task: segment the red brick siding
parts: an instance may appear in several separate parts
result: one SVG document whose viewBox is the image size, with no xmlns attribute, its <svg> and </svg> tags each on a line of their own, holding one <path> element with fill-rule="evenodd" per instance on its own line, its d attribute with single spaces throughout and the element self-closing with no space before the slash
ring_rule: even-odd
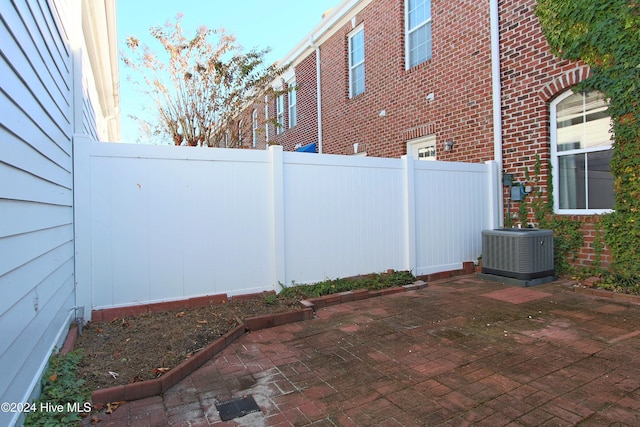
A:
<svg viewBox="0 0 640 427">
<path fill-rule="evenodd" d="M 550 148 L 550 103 L 558 95 L 586 78 L 589 72 L 588 68 L 582 64 L 561 60 L 551 54 L 534 11 L 536 0 L 507 0 L 499 2 L 502 102 L 503 167 L 505 172 L 514 174 L 514 179 L 521 182 L 525 180 L 525 169 L 532 175 L 537 155 L 542 159 L 542 171 L 539 179 L 543 184 L 544 198 L 548 196 L 546 186 L 549 170 Z M 572 219 L 582 221 L 585 244 L 581 250 L 577 264 L 584 266 L 588 266 L 594 257 L 593 242 L 595 233 L 593 223 L 599 221 L 597 216 L 571 216 Z M 603 266 L 608 263 L 609 257 L 608 252 L 602 256 Z M 514 201 L 511 212 L 516 213 L 520 203 Z M 529 211 L 529 221 L 533 222 L 533 212 Z M 506 201 L 507 193 L 506 187 L 504 194 Z"/>
<path fill-rule="evenodd" d="M 247 148 L 266 149 L 264 102 L 258 100 L 249 107 L 244 110 L 241 115 L 242 125 L 242 135 L 241 148 Z M 253 118 L 252 114 L 255 109 L 258 114 L 258 135 L 256 147 L 253 147 Z"/>
<path fill-rule="evenodd" d="M 288 97 L 285 93 L 284 101 L 285 125 L 282 133 L 276 135 L 274 126 L 270 124 L 270 142 L 276 143 L 282 145 L 285 151 L 291 151 L 295 150 L 296 145 L 304 146 L 309 144 L 318 142 L 317 92 L 316 67 L 316 56 L 314 51 L 301 62 L 295 66 L 295 76 L 297 91 L 296 103 L 297 113 L 297 125 L 293 127 L 289 128 L 289 108 Z M 270 106 L 270 118 L 276 118 L 275 99 L 271 99 Z"/>
<path fill-rule="evenodd" d="M 436 135 L 438 160 L 481 162 L 493 159 L 493 128 L 489 0 L 446 1 L 432 0 L 432 59 L 409 70 L 405 70 L 404 0 L 375 0 L 355 16 L 355 26 L 365 24 L 365 92 L 349 99 L 348 34 L 353 29 L 350 21 L 320 45 L 322 105 L 323 153 L 352 155 L 355 142 L 371 156 L 398 157 L 406 153 L 406 141 L 428 135 Z M 537 154 L 542 160 L 542 172 L 538 178 L 546 195 L 546 181 L 549 173 L 550 141 L 550 102 L 558 95 L 586 78 L 590 70 L 582 64 L 561 60 L 551 54 L 534 12 L 535 0 L 500 0 L 499 5 L 503 166 L 504 172 L 513 173 L 516 181 L 524 181 L 526 169 L 532 174 Z M 296 66 L 298 125 L 276 136 L 274 125 L 270 126 L 270 141 L 282 144 L 286 150 L 317 141 L 316 57 L 314 52 Z M 598 221 L 598 216 L 578 216 L 584 225 L 585 244 L 580 253 L 578 264 L 587 265 L 593 260 L 594 221 Z M 443 146 L 448 139 L 455 142 L 454 150 L 445 153 Z M 270 118 L 275 118 L 275 99 L 270 99 Z M 285 98 L 285 123 L 288 123 L 288 107 Z M 603 265 L 607 264 L 609 256 L 606 251 L 602 259 Z M 519 204 L 512 202 L 512 213 L 517 212 Z M 427 96 L 434 93 L 434 100 L 428 103 Z M 264 108 L 259 107 L 260 117 L 264 118 Z M 533 222 L 533 213 L 529 212 L 529 222 Z M 509 192 L 504 188 L 505 202 Z"/>
<path fill-rule="evenodd" d="M 487 0 L 476 0 L 454 3 L 441 0 L 432 0 L 432 23 L 433 59 L 409 70 L 405 70 L 404 2 L 395 0 L 376 0 L 356 16 L 356 26 L 364 22 L 365 40 L 365 92 L 350 100 L 348 86 L 348 35 L 352 28 L 349 22 L 321 46 L 322 106 L 323 110 L 323 153 L 352 154 L 354 142 L 365 147 L 369 156 L 397 157 L 406 154 L 406 140 L 435 133 L 437 140 L 437 155 L 439 159 L 480 162 L 491 159 L 493 154 L 489 9 Z M 446 140 L 455 140 L 456 148 L 448 154 L 442 150 Z M 428 103 L 427 96 L 434 92 L 434 100 Z M 387 116 L 379 116 L 383 109 Z"/>
<path fill-rule="evenodd" d="M 551 54 L 549 47 L 543 35 L 537 18 L 534 13 L 535 0 L 511 0 L 500 2 L 500 42 L 502 99 L 503 168 L 505 172 L 514 174 L 514 180 L 522 182 L 525 178 L 525 170 L 533 173 L 537 153 L 542 160 L 542 172 L 539 180 L 546 183 L 549 171 L 550 141 L 549 116 L 551 99 L 577 82 L 573 81 L 553 87 L 556 93 L 551 93 L 552 83 L 557 81 L 557 77 L 583 69 L 581 65 L 567 61 L 560 60 Z M 513 207 L 515 213 L 518 207 L 516 202 Z"/>
</svg>

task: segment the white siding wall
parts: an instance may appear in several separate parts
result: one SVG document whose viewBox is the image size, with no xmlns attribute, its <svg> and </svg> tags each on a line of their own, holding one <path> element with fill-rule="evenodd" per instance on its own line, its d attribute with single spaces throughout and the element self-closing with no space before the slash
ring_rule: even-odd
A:
<svg viewBox="0 0 640 427">
<path fill-rule="evenodd" d="M 481 230 L 492 227 L 490 188 L 494 179 L 491 164 L 467 164 L 296 153 L 283 153 L 279 146 L 267 151 L 237 150 L 119 144 L 79 144 L 76 149 L 76 240 L 78 304 L 84 306 L 87 317 L 92 309 L 174 300 L 221 293 L 232 295 L 280 289 L 277 284 L 304 283 L 392 269 L 412 269 L 415 275 L 461 268 L 463 261 L 475 261 L 480 254 Z"/>
<path fill-rule="evenodd" d="M 14 0 L 0 2 L 0 187 L 0 338 L 0 402 L 23 402 L 39 391 L 39 381 L 51 352 L 63 342 L 74 313 L 72 309 L 75 302 L 73 180 L 72 146 L 79 140 L 85 143 L 107 136 L 119 140 L 115 82 L 118 78 L 115 49 L 115 0 L 94 0 L 90 2 L 70 0 Z M 20 421 L 20 414 L 0 413 L 0 425 L 11 425 Z M 88 6 L 101 13 L 87 13 Z M 97 66 L 101 73 L 94 74 Z"/>
<path fill-rule="evenodd" d="M 72 199 L 71 70 L 71 53 L 55 8 L 45 1 L 0 1 L 0 39 L 2 43 L 0 59 L 0 142 L 0 294 L 0 402 L 24 402 L 38 383 L 43 368 L 54 345 L 59 345 L 65 336 L 74 300 L 73 225 Z M 0 413 L 0 425 L 10 425 L 16 421 L 17 414 Z"/>
</svg>

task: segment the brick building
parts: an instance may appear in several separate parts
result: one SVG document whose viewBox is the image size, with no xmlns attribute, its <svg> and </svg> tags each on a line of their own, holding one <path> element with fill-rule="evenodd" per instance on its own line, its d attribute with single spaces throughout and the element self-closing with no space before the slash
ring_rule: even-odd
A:
<svg viewBox="0 0 640 427">
<path fill-rule="evenodd" d="M 561 60 L 551 54 L 534 11 L 536 0 L 343 0 L 280 62 L 292 64 L 274 87 L 295 87 L 295 91 L 251 108 L 254 119 L 250 121 L 261 132 L 255 132 L 251 146 L 263 149 L 267 143 L 281 144 L 285 150 L 307 149 L 328 154 L 398 157 L 409 153 L 417 158 L 469 162 L 496 160 L 523 190 L 532 190 L 538 200 L 548 201 L 548 190 L 553 189 L 554 213 L 581 221 L 586 243 L 579 256 L 579 263 L 586 265 L 595 257 L 593 241 L 598 232 L 599 215 L 613 207 L 612 181 L 609 166 L 611 146 L 606 105 L 598 94 L 574 94 L 570 89 L 588 76 L 590 70 L 582 64 Z M 521 203 L 511 199 L 511 188 L 504 187 L 505 223 L 535 223 L 533 195 L 524 195 L 526 218 L 522 216 Z M 553 170 L 552 187 L 548 186 L 549 167 Z M 601 255 L 606 264 L 606 251 Z"/>
</svg>

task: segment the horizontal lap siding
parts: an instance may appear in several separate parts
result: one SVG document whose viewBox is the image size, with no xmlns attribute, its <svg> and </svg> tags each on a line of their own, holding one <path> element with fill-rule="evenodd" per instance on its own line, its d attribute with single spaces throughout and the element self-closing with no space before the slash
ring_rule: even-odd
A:
<svg viewBox="0 0 640 427">
<path fill-rule="evenodd" d="M 58 344 L 66 329 L 74 299 L 72 176 L 70 108 L 71 57 L 55 9 L 46 1 L 34 2 L 17 1 L 0 3 L 0 37 L 3 41 L 0 63 L 0 73 L 3 77 L 0 89 L 0 136 L 2 143 L 0 155 L 0 254 L 0 291 L 4 297 L 0 300 L 0 333 L 3 338 L 0 344 L 0 401 L 19 402 L 28 397 L 53 346 Z M 0 413 L 0 424 L 8 425 L 17 420 L 7 413 Z"/>
</svg>

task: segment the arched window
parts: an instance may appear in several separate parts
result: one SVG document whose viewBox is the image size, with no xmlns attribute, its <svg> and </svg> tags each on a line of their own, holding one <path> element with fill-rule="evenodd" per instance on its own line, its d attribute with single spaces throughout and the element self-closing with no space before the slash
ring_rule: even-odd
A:
<svg viewBox="0 0 640 427">
<path fill-rule="evenodd" d="M 601 94 L 597 92 L 582 94 L 568 90 L 551 103 L 551 153 L 554 194 L 554 209 L 556 213 L 576 214 L 604 213 L 613 209 L 613 178 L 611 174 L 610 164 L 612 153 L 611 132 L 611 119 L 607 112 L 608 107 Z"/>
</svg>

